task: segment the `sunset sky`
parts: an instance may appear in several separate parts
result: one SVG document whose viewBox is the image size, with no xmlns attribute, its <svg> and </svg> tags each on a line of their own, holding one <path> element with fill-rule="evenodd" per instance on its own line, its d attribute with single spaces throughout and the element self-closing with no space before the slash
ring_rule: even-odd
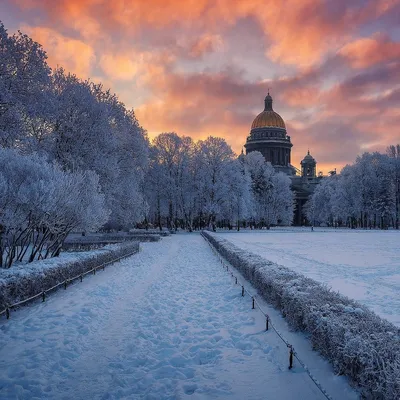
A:
<svg viewBox="0 0 400 400">
<path fill-rule="evenodd" d="M 240 152 L 255 117 L 264 107 L 263 101 L 269 87 L 274 101 L 274 110 L 282 116 L 293 144 L 292 163 L 297 167 L 309 148 L 318 163 L 316 169 L 326 172 L 334 167 L 339 169 L 365 151 L 384 150 L 390 144 L 400 143 L 400 0 L 213 0 L 1 0 L 0 5 L 0 19 L 11 34 L 19 28 L 42 44 L 47 52 L 50 66 L 61 66 L 83 78 L 90 78 L 112 89 L 128 107 L 133 107 L 141 125 L 148 131 L 150 138 L 162 132 L 174 132 L 201 140 L 210 135 L 224 137 L 236 152 Z"/>
</svg>

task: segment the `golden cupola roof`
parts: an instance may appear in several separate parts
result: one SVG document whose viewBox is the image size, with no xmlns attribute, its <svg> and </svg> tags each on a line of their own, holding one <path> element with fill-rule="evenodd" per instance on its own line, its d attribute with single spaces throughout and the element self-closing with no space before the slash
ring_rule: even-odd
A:
<svg viewBox="0 0 400 400">
<path fill-rule="evenodd" d="M 269 93 L 268 94 L 265 99 L 265 108 L 254 120 L 252 124 L 251 129 L 261 128 L 268 127 L 276 127 L 286 129 L 285 124 L 282 118 L 278 113 L 274 112 L 272 108 L 272 104 L 273 100 Z"/>
</svg>

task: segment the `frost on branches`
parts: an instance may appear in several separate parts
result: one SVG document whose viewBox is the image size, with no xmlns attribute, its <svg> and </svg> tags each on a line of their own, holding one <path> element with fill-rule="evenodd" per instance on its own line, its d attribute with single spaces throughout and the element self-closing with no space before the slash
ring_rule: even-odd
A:
<svg viewBox="0 0 400 400">
<path fill-rule="evenodd" d="M 72 230 L 81 229 L 96 230 L 107 221 L 109 214 L 105 206 L 104 195 L 99 191 L 98 176 L 90 171 L 72 173 L 63 171 L 55 164 L 50 164 L 37 155 L 23 156 L 13 149 L 0 149 L 0 229 L 0 267 L 9 268 L 13 262 L 27 260 L 31 262 L 37 259 L 45 258 L 58 255 L 65 238 Z"/>
<path fill-rule="evenodd" d="M 113 93 L 90 81 L 83 81 L 61 69 L 51 70 L 46 61 L 46 53 L 39 44 L 20 32 L 11 36 L 0 22 L 0 144 L 2 165 L 0 179 L 0 244 L 1 266 L 9 268 L 14 261 L 32 261 L 38 258 L 58 255 L 62 242 L 69 231 L 79 229 L 83 231 L 105 227 L 111 229 L 130 228 L 143 219 L 148 209 L 144 194 L 143 182 L 148 160 L 148 140 L 145 132 L 140 126 L 133 112 L 126 109 Z"/>
<path fill-rule="evenodd" d="M 387 154 L 375 153 L 365 153 L 356 159 L 355 164 L 345 166 L 340 175 L 334 175 L 323 180 L 317 187 L 307 206 L 307 218 L 317 224 L 325 224 L 331 226 L 347 226 L 353 228 L 359 227 L 366 228 L 378 228 L 385 229 L 390 226 L 399 229 L 400 203 L 400 145 L 388 147 Z"/>
<path fill-rule="evenodd" d="M 293 194 L 290 188 L 290 178 L 281 173 L 276 173 L 271 165 L 265 161 L 261 153 L 256 152 L 237 158 L 228 144 L 222 138 L 210 137 L 196 143 L 189 137 L 180 137 L 175 133 L 162 133 L 154 139 L 151 147 L 149 169 L 145 180 L 149 211 L 147 219 L 162 229 L 164 222 L 170 230 L 182 226 L 189 230 L 207 227 L 226 226 L 230 228 L 236 225 L 237 229 L 245 225 L 269 226 L 279 224 L 290 224 L 293 216 Z"/>
</svg>

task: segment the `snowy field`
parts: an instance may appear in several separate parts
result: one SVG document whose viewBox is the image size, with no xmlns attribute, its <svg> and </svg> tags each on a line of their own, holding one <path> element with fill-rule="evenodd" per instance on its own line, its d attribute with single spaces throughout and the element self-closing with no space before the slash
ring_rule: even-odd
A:
<svg viewBox="0 0 400 400">
<path fill-rule="evenodd" d="M 295 399 L 320 400 L 325 399 L 305 372 L 296 362 L 293 370 L 288 370 L 288 349 L 273 331 L 265 332 L 265 319 L 258 310 L 252 310 L 250 297 L 241 297 L 240 287 L 222 267 L 204 240 L 198 233 L 173 235 L 159 242 L 143 244 L 141 252 L 64 290 L 52 294 L 45 303 L 36 303 L 14 312 L 11 320 L 0 319 L 0 399 L 232 399 L 243 400 L 277 399 L 284 400 Z M 261 302 L 277 327 L 294 346 L 298 353 L 334 400 L 358 399 L 357 393 L 349 387 L 345 378 L 334 375 L 328 363 L 320 358 L 303 335 L 290 331 L 278 313 Z"/>
<path fill-rule="evenodd" d="M 325 284 L 337 291 L 364 304 L 379 315 L 400 327 L 400 231 L 339 230 L 323 228 L 316 228 L 312 233 L 310 228 L 293 228 L 281 229 L 277 228 L 266 231 L 217 232 L 219 236 L 242 248 L 296 271 Z"/>
</svg>

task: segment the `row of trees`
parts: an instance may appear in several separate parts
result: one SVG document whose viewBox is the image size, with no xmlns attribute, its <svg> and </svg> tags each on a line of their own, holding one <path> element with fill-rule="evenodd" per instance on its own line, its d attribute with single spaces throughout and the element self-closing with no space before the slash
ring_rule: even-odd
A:
<svg viewBox="0 0 400 400">
<path fill-rule="evenodd" d="M 40 45 L 20 32 L 11 36 L 0 22 L 0 266 L 10 267 L 13 262 L 57 255 L 66 236 L 73 230 L 128 229 L 139 222 L 176 229 L 179 225 L 193 231 L 195 227 L 214 226 L 219 223 L 230 226 L 248 223 L 268 226 L 279 223 L 290 224 L 293 213 L 293 199 L 288 178 L 281 174 L 276 174 L 271 166 L 265 163 L 261 155 L 255 153 L 238 159 L 224 140 L 212 137 L 196 143 L 187 137 L 179 137 L 173 133 L 160 134 L 150 145 L 146 133 L 140 126 L 132 110 L 127 110 L 114 94 L 89 80 L 83 81 L 60 68 L 53 70 L 46 63 L 46 54 Z"/>
<path fill-rule="evenodd" d="M 255 152 L 237 158 L 229 146 L 223 139 L 213 137 L 195 142 L 189 137 L 180 137 L 174 133 L 162 133 L 154 139 L 150 151 L 150 164 L 145 186 L 149 206 L 148 221 L 160 227 L 165 223 L 171 229 L 175 229 L 179 226 L 184 227 L 190 231 L 194 229 L 218 225 L 231 227 L 235 225 L 239 230 L 240 225 L 250 224 L 268 227 L 273 224 L 290 224 L 293 216 L 293 195 L 290 189 L 290 178 L 281 173 L 276 173 L 270 164 L 266 163 L 261 153 Z"/>
<path fill-rule="evenodd" d="M 347 165 L 342 171 L 340 175 L 334 175 L 323 180 L 318 186 L 306 206 L 308 219 L 315 224 L 326 224 L 332 226 L 347 226 L 353 228 L 359 227 L 364 228 L 374 228 L 378 227 L 385 229 L 391 226 L 399 230 L 400 206 L 400 145 L 388 147 L 387 154 L 375 153 L 365 153 L 356 159 L 354 165 Z"/>
<path fill-rule="evenodd" d="M 143 219 L 148 207 L 143 194 L 144 175 L 147 169 L 149 146 L 146 133 L 139 125 L 133 111 L 127 110 L 113 93 L 90 81 L 83 81 L 59 68 L 51 71 L 46 61 L 46 55 L 41 46 L 20 32 L 11 36 L 0 22 L 0 146 L 3 150 L 0 154 L 0 266 L 9 266 L 29 253 L 29 260 L 58 254 L 60 245 L 70 231 L 78 229 L 84 230 L 128 226 Z"/>
</svg>

